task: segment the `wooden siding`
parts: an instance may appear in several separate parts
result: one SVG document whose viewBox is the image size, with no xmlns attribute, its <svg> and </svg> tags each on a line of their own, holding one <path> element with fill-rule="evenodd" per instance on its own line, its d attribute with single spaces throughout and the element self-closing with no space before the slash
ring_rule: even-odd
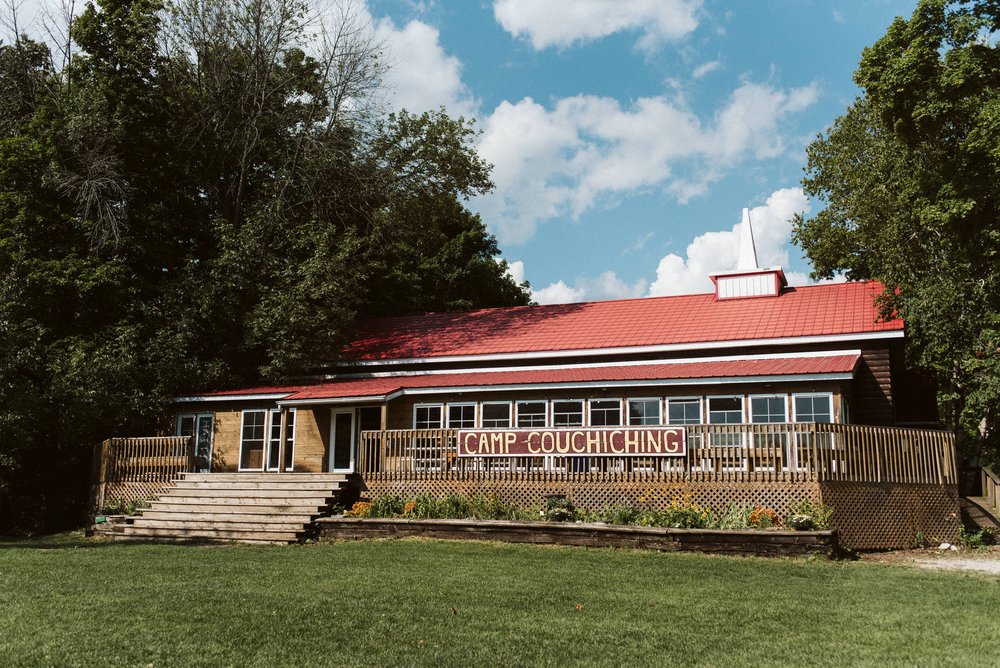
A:
<svg viewBox="0 0 1000 668">
<path fill-rule="evenodd" d="M 895 415 L 892 390 L 892 368 L 890 350 L 886 348 L 873 348 L 863 350 L 850 391 L 851 423 L 881 426 L 891 426 L 895 424 Z"/>
<path fill-rule="evenodd" d="M 330 416 L 329 410 L 324 408 L 312 409 L 299 408 L 296 412 L 294 465 L 294 472 L 306 472 L 319 473 L 327 470 L 328 441 Z"/>
</svg>

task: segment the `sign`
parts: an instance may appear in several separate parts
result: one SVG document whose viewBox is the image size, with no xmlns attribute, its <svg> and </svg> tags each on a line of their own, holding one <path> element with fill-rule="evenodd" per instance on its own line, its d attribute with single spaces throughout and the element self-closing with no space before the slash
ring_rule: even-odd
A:
<svg viewBox="0 0 1000 668">
<path fill-rule="evenodd" d="M 607 428 L 567 428 L 506 430 L 502 429 L 478 430 L 459 430 L 458 435 L 458 457 L 550 456 L 684 456 L 686 452 L 686 435 L 683 427 L 611 427 Z"/>
</svg>

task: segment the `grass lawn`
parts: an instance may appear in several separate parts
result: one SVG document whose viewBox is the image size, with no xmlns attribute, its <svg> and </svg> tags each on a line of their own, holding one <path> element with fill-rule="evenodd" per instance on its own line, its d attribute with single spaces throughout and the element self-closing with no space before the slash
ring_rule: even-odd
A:
<svg viewBox="0 0 1000 668">
<path fill-rule="evenodd" d="M 410 541 L 337 543 L 291 546 L 184 546 L 113 543 L 68 535 L 34 541 L 0 541 L 0 665 L 186 666 L 193 665 L 515 665 L 522 664 L 689 665 L 996 665 L 1000 635 L 1000 578 L 847 562 L 709 557 L 697 555 L 495 544 Z"/>
</svg>

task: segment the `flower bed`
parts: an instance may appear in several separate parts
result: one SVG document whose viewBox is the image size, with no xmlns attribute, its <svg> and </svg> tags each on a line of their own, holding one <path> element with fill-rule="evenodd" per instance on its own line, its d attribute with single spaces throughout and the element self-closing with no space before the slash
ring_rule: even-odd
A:
<svg viewBox="0 0 1000 668">
<path fill-rule="evenodd" d="M 417 537 L 454 540 L 488 540 L 520 543 L 551 544 L 593 547 L 643 548 L 665 551 L 690 551 L 765 556 L 833 555 L 837 547 L 836 531 L 732 530 L 624 526 L 599 523 L 462 519 L 363 518 L 355 517 L 330 517 L 316 520 L 319 537 L 331 539 L 360 539 Z"/>
</svg>

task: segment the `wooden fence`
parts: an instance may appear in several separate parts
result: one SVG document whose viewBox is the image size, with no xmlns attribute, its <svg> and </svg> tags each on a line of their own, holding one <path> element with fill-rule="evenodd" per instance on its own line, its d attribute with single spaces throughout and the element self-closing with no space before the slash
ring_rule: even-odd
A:
<svg viewBox="0 0 1000 668">
<path fill-rule="evenodd" d="M 95 446 L 93 461 L 92 482 L 92 502 L 94 511 L 99 513 L 110 501 L 133 502 L 160 495 L 181 473 L 194 470 L 194 438 L 186 436 L 170 437 L 118 438 L 108 439 Z"/>
<path fill-rule="evenodd" d="M 686 425 L 687 453 L 682 457 L 619 456 L 601 457 L 545 455 L 526 457 L 457 457 L 457 430 L 403 430 L 362 432 L 358 460 L 359 472 L 367 481 L 392 480 L 503 480 L 508 479 L 553 481 L 628 480 L 659 482 L 821 482 L 826 481 L 895 483 L 956 484 L 952 434 L 940 431 L 818 423 L 770 423 L 764 424 Z"/>
<path fill-rule="evenodd" d="M 984 467 L 981 469 L 982 483 L 982 495 L 985 499 L 989 509 L 995 516 L 1000 517 L 1000 477 L 989 468 Z"/>
</svg>

